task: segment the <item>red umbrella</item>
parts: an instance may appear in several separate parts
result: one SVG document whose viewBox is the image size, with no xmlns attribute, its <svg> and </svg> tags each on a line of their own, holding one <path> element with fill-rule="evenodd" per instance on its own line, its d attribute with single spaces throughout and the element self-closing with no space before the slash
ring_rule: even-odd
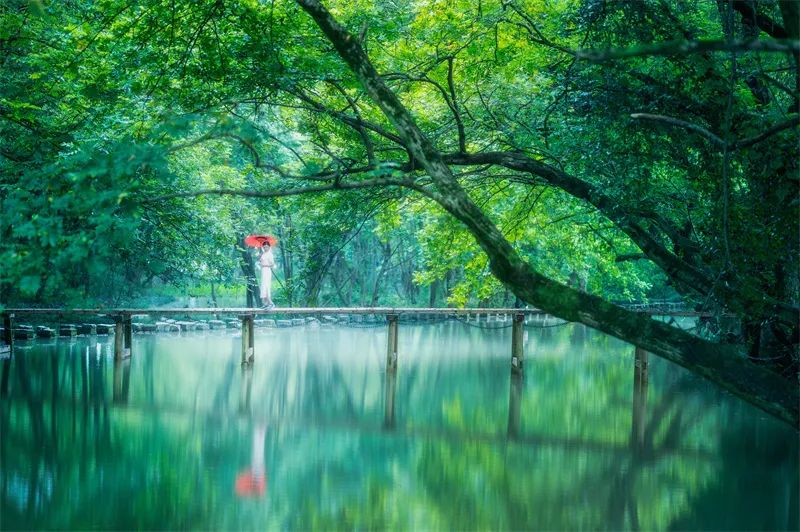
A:
<svg viewBox="0 0 800 532">
<path fill-rule="evenodd" d="M 277 244 L 277 238 L 271 235 L 248 235 L 244 240 L 245 245 L 252 247 L 258 248 L 263 247 L 265 243 L 270 245 L 272 247 Z"/>
</svg>

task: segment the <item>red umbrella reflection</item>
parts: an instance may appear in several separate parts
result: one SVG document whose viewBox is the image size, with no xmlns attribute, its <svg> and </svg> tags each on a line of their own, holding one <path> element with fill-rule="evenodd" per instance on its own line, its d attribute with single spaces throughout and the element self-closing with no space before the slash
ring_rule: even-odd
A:
<svg viewBox="0 0 800 532">
<path fill-rule="evenodd" d="M 266 426 L 258 426 L 253 433 L 251 452 L 251 463 L 249 468 L 242 471 L 237 475 L 235 482 L 235 492 L 238 497 L 247 498 L 258 498 L 264 496 L 266 492 L 267 482 L 264 461 L 264 446 L 266 431 Z"/>
</svg>

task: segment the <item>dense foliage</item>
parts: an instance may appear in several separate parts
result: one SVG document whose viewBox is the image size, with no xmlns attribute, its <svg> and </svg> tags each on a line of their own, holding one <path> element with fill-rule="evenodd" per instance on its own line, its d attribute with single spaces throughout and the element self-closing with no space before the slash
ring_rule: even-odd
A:
<svg viewBox="0 0 800 532">
<path fill-rule="evenodd" d="M 165 18 L 166 5 L 155 4 L 131 10 L 102 3 L 88 9 L 51 6 L 38 11 L 35 4 L 22 3 L 5 15 L 6 53 L 4 115 L 5 225 L 9 246 L 4 249 L 6 299 L 13 302 L 86 301 L 117 303 L 154 291 L 153 283 L 245 284 L 237 247 L 244 233 L 261 230 L 274 231 L 286 238 L 280 252 L 287 304 L 442 304 L 445 296 L 454 304 L 509 304 L 509 295 L 489 274 L 486 262 L 465 231 L 428 202 L 395 191 L 263 201 L 216 197 L 142 205 L 140 199 L 156 190 L 193 190 L 212 187 L 261 188 L 281 186 L 272 166 L 279 163 L 303 173 L 346 163 L 359 154 L 334 155 L 332 144 L 343 153 L 362 146 L 351 146 L 352 132 L 314 111 L 289 108 L 292 92 L 274 87 L 274 79 L 252 80 L 251 60 L 223 65 L 214 63 L 224 57 L 213 53 L 216 46 L 240 47 L 260 31 L 253 7 L 228 5 L 223 12 L 257 26 L 214 29 L 185 23 L 173 28 Z M 634 249 L 592 212 L 579 212 L 558 192 L 540 184 L 510 184 L 503 175 L 491 177 L 490 204 L 509 227 L 508 236 L 523 243 L 530 258 L 557 279 L 580 278 L 584 286 L 617 299 L 642 299 L 660 279 L 652 266 L 615 263 L 609 251 Z M 244 79 L 285 100 L 285 105 L 226 101 L 225 91 L 241 99 Z M 176 65 L 164 65 L 164 49 L 175 48 Z M 330 75 L 318 65 L 303 77 L 325 78 Z M 429 120 L 451 122 L 441 109 Z M 161 34 L 134 30 L 163 25 Z M 344 98 L 330 79 L 330 96 Z M 230 87 L 207 80 L 224 75 Z M 230 55 L 248 54 L 259 47 L 251 42 L 247 49 Z M 197 31 L 197 49 L 186 48 Z M 200 16 L 188 5 L 184 17 Z M 434 95 L 420 93 L 412 96 L 422 101 Z M 258 161 L 249 148 L 258 146 Z M 214 107 L 199 113 L 196 106 Z"/>
</svg>

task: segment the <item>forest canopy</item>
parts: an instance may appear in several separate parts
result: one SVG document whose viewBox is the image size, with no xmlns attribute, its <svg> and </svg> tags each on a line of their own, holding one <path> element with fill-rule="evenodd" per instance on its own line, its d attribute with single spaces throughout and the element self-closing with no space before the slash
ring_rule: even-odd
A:
<svg viewBox="0 0 800 532">
<path fill-rule="evenodd" d="M 170 0 L 4 1 L 0 26 L 0 305 L 118 304 L 185 290 L 216 300 L 218 294 L 233 294 L 240 306 L 253 288 L 253 262 L 241 239 L 253 231 L 278 235 L 278 305 L 490 306 L 528 304 L 620 337 L 699 372 L 741 395 L 759 395 L 763 404 L 783 404 L 778 415 L 795 418 L 799 331 L 798 129 L 800 4 L 789 0 L 603 0 L 397 1 L 221 0 L 190 2 Z M 670 298 L 717 316 L 704 340 L 624 310 L 614 303 Z M 738 326 L 722 328 L 723 316 L 735 317 Z"/>
</svg>

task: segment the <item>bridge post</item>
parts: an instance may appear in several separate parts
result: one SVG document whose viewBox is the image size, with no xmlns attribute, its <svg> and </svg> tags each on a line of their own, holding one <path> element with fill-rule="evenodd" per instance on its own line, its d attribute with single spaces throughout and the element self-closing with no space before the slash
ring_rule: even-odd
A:
<svg viewBox="0 0 800 532">
<path fill-rule="evenodd" d="M 132 325 L 130 315 L 114 315 L 115 326 L 114 349 L 114 358 L 118 361 L 130 356 L 131 355 L 132 333 Z"/>
<path fill-rule="evenodd" d="M 118 315 L 113 315 L 114 327 L 114 357 L 115 361 L 122 360 L 123 356 L 123 347 L 122 324 L 122 317 Z"/>
<path fill-rule="evenodd" d="M 398 348 L 398 314 L 387 314 L 388 328 L 387 357 L 387 372 L 395 372 L 397 368 Z"/>
<path fill-rule="evenodd" d="M 241 364 L 247 364 L 254 362 L 254 315 L 242 315 L 240 317 L 242 324 L 241 330 L 242 332 L 242 347 Z"/>
<path fill-rule="evenodd" d="M 132 352 L 132 316 L 128 314 L 123 316 L 124 334 L 124 353 L 125 357 L 130 357 Z"/>
<path fill-rule="evenodd" d="M 524 313 L 514 313 L 512 320 L 512 330 L 511 363 L 512 374 L 523 375 L 524 347 L 523 348 L 524 334 Z"/>
<path fill-rule="evenodd" d="M 14 339 L 13 331 L 14 323 L 14 313 L 3 313 L 3 325 L 4 329 L 3 338 L 3 344 L 0 348 L 0 357 L 5 358 L 10 358 L 12 354 Z"/>
</svg>

